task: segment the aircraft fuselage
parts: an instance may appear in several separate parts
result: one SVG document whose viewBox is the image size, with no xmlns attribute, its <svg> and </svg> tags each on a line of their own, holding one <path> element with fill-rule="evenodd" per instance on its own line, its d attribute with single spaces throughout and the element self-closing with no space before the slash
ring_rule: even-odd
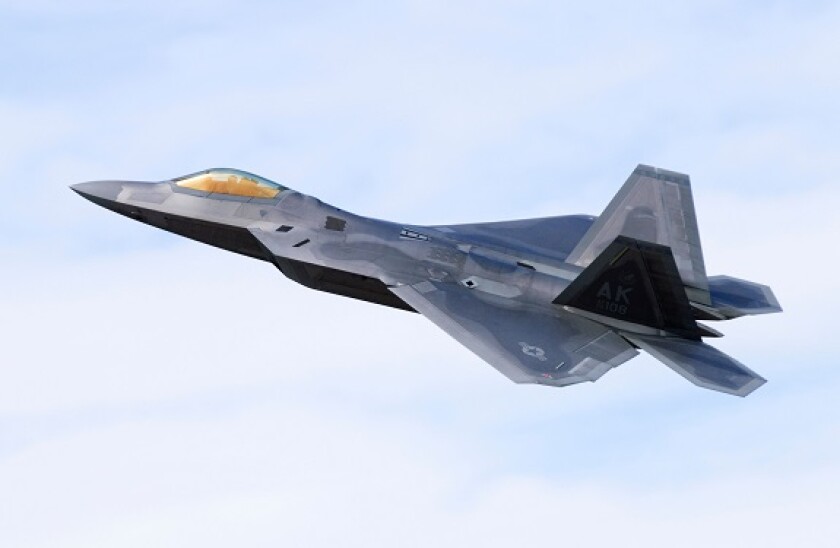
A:
<svg viewBox="0 0 840 548">
<path fill-rule="evenodd" d="M 581 269 L 564 263 L 561 259 L 520 252 L 486 241 L 481 245 L 460 239 L 435 227 L 402 224 L 365 217 L 342 210 L 311 196 L 287 189 L 270 199 L 227 195 L 179 188 L 175 182 L 152 183 L 125 181 L 97 181 L 73 185 L 74 190 L 94 203 L 143 223 L 213 246 L 275 264 L 285 276 L 308 287 L 405 310 L 414 310 L 386 288 L 390 285 L 427 280 L 462 283 L 466 288 L 536 306 L 550 306 L 551 299 L 562 291 Z"/>
</svg>

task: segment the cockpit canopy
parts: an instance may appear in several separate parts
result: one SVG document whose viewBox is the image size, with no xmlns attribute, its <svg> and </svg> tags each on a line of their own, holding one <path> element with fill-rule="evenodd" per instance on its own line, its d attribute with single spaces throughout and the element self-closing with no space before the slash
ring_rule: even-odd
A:
<svg viewBox="0 0 840 548">
<path fill-rule="evenodd" d="M 240 170 L 224 168 L 215 168 L 178 178 L 173 181 L 178 187 L 199 191 L 243 197 L 272 199 L 276 197 L 283 191 L 288 189 L 274 182 L 253 174 Z"/>
</svg>

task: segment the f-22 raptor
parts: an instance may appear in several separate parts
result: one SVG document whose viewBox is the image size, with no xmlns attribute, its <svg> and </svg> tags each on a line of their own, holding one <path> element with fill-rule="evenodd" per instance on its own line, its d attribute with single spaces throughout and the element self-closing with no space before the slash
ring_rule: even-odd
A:
<svg viewBox="0 0 840 548">
<path fill-rule="evenodd" d="M 767 381 L 744 365 L 702 341 L 722 334 L 701 322 L 725 320 L 782 310 L 770 287 L 732 277 L 706 275 L 689 176 L 640 164 L 600 216 L 574 215 L 488 223 L 429 226 L 396 223 L 355 215 L 256 175 L 235 169 L 211 169 L 162 182 L 98 181 L 76 184 L 70 188 L 94 203 L 128 217 L 210 245 L 273 263 L 286 277 L 311 288 L 400 309 L 419 312 L 514 382 L 561 386 L 594 380 L 644 350 L 696 385 L 744 397 Z"/>
</svg>

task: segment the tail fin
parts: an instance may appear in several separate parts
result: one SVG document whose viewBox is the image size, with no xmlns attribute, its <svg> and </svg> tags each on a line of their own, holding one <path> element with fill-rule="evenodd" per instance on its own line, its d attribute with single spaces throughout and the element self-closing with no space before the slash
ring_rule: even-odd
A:
<svg viewBox="0 0 840 548">
<path fill-rule="evenodd" d="M 621 322 L 615 325 L 631 324 L 648 328 L 659 334 L 670 334 L 697 339 L 705 333 L 696 322 L 671 250 L 665 246 L 619 236 L 555 299 L 554 303 Z"/>
<path fill-rule="evenodd" d="M 555 299 L 555 303 L 617 329 L 626 340 L 647 352 L 696 385 L 738 396 L 746 396 L 766 381 L 741 363 L 701 341 L 702 336 L 720 336 L 715 332 L 695 321 L 696 310 L 689 301 L 670 248 L 660 245 L 619 236 Z M 727 278 L 735 284 L 726 292 L 712 279 L 712 297 L 729 298 L 726 306 L 716 301 L 713 306 L 703 308 L 720 315 L 752 309 L 763 309 L 766 294 L 753 288 L 758 285 Z M 752 295 L 746 295 L 744 287 L 755 289 Z"/>
<path fill-rule="evenodd" d="M 567 262 L 585 267 L 591 264 L 616 237 L 625 236 L 638 240 L 659 244 L 671 248 L 677 271 L 690 301 L 711 306 L 709 291 L 689 177 L 686 175 L 640 164 L 634 171 L 598 219 L 590 228 L 569 255 Z"/>
</svg>

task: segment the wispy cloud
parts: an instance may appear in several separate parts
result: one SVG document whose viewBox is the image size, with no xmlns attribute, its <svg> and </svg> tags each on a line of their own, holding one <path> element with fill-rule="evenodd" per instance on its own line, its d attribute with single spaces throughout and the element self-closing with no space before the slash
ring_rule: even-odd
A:
<svg viewBox="0 0 840 548">
<path fill-rule="evenodd" d="M 48 2 L 8 2 L 3 5 L 0 98 L 2 188 L 0 298 L 0 544 L 14 546 L 302 544 L 307 545 L 555 545 L 559 540 L 590 545 L 831 545 L 840 532 L 828 512 L 837 506 L 837 388 L 832 326 L 840 298 L 833 288 L 838 163 L 838 7 L 830 3 L 518 3 L 247 3 L 120 4 L 87 1 L 69 7 Z M 638 161 L 691 173 L 709 270 L 770 283 L 787 313 L 729 323 L 718 345 L 771 379 L 746 401 L 698 390 L 650 358 L 639 357 L 591 385 L 555 390 L 511 384 L 421 317 L 305 290 L 282 278 L 271 266 L 199 246 L 94 208 L 65 188 L 76 181 L 105 178 L 161 179 L 217 164 L 252 170 L 360 213 L 424 223 L 455 222 L 599 211 Z"/>
</svg>

